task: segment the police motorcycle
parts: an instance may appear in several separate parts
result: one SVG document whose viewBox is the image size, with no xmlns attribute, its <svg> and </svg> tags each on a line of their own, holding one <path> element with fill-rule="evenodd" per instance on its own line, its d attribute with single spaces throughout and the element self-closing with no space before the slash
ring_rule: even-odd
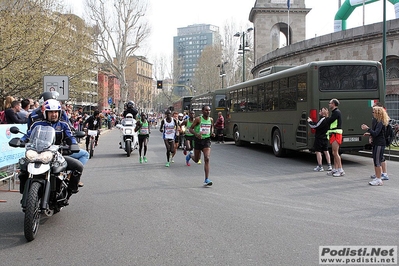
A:
<svg viewBox="0 0 399 266">
<path fill-rule="evenodd" d="M 133 118 L 133 115 L 129 113 L 126 116 L 121 122 L 121 123 L 116 126 L 120 131 L 120 148 L 125 150 L 127 154 L 127 157 L 130 157 L 131 153 L 138 148 L 138 134 L 135 130 L 136 124 L 137 121 Z"/>
<path fill-rule="evenodd" d="M 28 178 L 25 185 L 23 195 L 21 202 L 22 208 L 25 213 L 24 222 L 24 232 L 25 238 L 29 241 L 34 240 L 38 231 L 41 215 L 43 214 L 49 217 L 58 212 L 64 207 L 68 205 L 69 193 L 67 189 L 68 187 L 70 171 L 67 171 L 67 163 L 62 154 L 70 152 L 79 152 L 79 146 L 75 144 L 70 146 L 66 145 L 54 145 L 56 136 L 54 127 L 39 125 L 34 128 L 27 143 L 23 142 L 18 137 L 12 138 L 9 142 L 9 146 L 16 147 L 25 148 L 25 157 L 19 159 L 20 169 L 27 172 Z M 15 126 L 10 128 L 10 132 L 14 134 L 23 133 Z M 83 137 L 85 133 L 76 131 L 74 136 Z"/>
</svg>

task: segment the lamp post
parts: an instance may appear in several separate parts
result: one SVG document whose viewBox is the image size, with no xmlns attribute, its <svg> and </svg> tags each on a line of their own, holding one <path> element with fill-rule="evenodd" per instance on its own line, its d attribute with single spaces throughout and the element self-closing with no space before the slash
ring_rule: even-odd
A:
<svg viewBox="0 0 399 266">
<path fill-rule="evenodd" d="M 240 44 L 238 54 L 241 54 L 242 52 L 243 58 L 242 66 L 243 70 L 243 83 L 245 80 L 245 52 L 250 51 L 249 46 L 247 41 L 245 41 L 245 37 L 249 32 L 253 30 L 253 28 L 249 28 L 245 31 L 241 33 L 239 32 L 238 32 L 233 36 L 236 37 L 241 37 L 242 39 L 242 44 Z"/>
<path fill-rule="evenodd" d="M 222 80 L 222 84 L 221 88 L 224 88 L 224 80 L 223 80 L 226 75 L 224 68 L 224 65 L 228 63 L 228 61 L 226 61 L 221 64 L 219 64 L 216 66 L 220 68 L 220 76 Z"/>
</svg>

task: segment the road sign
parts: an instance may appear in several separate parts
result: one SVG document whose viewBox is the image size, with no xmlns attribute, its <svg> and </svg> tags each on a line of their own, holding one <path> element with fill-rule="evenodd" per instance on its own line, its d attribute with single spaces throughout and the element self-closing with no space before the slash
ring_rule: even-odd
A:
<svg viewBox="0 0 399 266">
<path fill-rule="evenodd" d="M 108 104 L 112 104 L 112 97 L 109 97 L 108 100 Z"/>
<path fill-rule="evenodd" d="M 44 76 L 43 79 L 44 92 L 51 91 L 55 91 L 59 93 L 59 95 L 58 100 L 62 100 L 64 101 L 69 99 L 69 77 L 67 76 Z"/>
</svg>

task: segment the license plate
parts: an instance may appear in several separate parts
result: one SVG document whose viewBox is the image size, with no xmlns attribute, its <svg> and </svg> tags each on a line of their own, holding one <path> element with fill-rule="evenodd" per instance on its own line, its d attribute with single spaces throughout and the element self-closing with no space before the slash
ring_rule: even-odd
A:
<svg viewBox="0 0 399 266">
<path fill-rule="evenodd" d="M 360 137 L 344 137 L 343 140 L 343 142 L 355 142 L 360 141 Z"/>
</svg>

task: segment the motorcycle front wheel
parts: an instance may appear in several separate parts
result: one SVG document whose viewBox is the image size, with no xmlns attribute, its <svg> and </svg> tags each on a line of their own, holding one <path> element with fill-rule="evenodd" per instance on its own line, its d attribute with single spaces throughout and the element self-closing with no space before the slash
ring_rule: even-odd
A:
<svg viewBox="0 0 399 266">
<path fill-rule="evenodd" d="M 131 140 L 129 139 L 128 138 L 125 142 L 125 148 L 127 153 L 127 157 L 130 157 L 132 149 L 131 144 Z"/>
<path fill-rule="evenodd" d="M 41 199 L 39 196 L 39 192 L 41 189 L 41 184 L 37 182 L 33 182 L 31 186 L 29 191 L 28 196 L 25 212 L 24 225 L 24 232 L 25 238 L 29 241 L 34 240 L 38 231 L 41 213 L 40 214 L 40 209 Z"/>
</svg>

